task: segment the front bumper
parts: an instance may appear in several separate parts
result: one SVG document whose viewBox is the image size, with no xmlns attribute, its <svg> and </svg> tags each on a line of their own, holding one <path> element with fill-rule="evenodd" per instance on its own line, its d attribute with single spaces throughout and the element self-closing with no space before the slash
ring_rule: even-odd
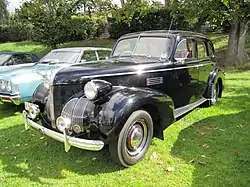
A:
<svg viewBox="0 0 250 187">
<path fill-rule="evenodd" d="M 63 142 L 65 147 L 65 151 L 67 152 L 70 150 L 71 146 L 86 150 L 97 151 L 101 150 L 104 146 L 104 142 L 100 140 L 89 140 L 85 139 L 77 138 L 70 136 L 66 135 L 65 133 L 63 134 L 57 132 L 44 127 L 36 123 L 30 119 L 28 117 L 28 113 L 25 111 L 23 111 L 23 116 L 25 124 L 25 128 L 27 131 L 31 127 L 38 130 L 42 133 L 58 141 Z"/>
<path fill-rule="evenodd" d="M 10 95 L 0 94 L 0 101 L 5 102 L 14 103 L 16 105 L 20 105 L 21 103 L 20 97 L 21 98 L 19 94 L 14 95 Z"/>
</svg>

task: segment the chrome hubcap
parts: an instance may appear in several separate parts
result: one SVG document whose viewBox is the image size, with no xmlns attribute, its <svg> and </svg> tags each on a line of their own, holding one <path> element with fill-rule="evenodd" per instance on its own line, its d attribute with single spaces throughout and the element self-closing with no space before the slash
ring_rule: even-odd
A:
<svg viewBox="0 0 250 187">
<path fill-rule="evenodd" d="M 142 141 L 143 137 L 143 130 L 141 126 L 139 125 L 135 125 L 130 132 L 128 139 L 129 147 L 129 148 L 136 149 L 138 148 Z"/>
<path fill-rule="evenodd" d="M 144 121 L 142 120 L 138 120 L 140 121 L 136 121 L 132 127 L 130 128 L 127 139 L 127 152 L 131 155 L 135 155 L 139 154 L 144 147 L 146 143 L 147 139 L 147 127 Z"/>
<path fill-rule="evenodd" d="M 219 86 L 220 85 L 216 84 L 213 90 L 213 95 L 212 102 L 215 103 L 217 102 L 219 91 Z"/>
</svg>

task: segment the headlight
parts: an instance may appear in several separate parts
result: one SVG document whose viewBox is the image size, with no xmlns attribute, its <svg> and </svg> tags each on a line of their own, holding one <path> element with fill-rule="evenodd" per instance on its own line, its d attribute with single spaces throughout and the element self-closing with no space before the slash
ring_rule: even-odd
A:
<svg viewBox="0 0 250 187">
<path fill-rule="evenodd" d="M 0 81 L 0 88 L 1 90 L 5 90 L 6 88 L 6 86 L 5 81 L 1 80 L 3 81 Z"/>
<path fill-rule="evenodd" d="M 56 123 L 56 125 L 59 131 L 63 132 L 67 129 L 69 129 L 71 124 L 71 120 L 67 118 L 60 116 L 62 117 L 58 117 Z"/>
<path fill-rule="evenodd" d="M 89 100 L 93 100 L 97 98 L 98 94 L 98 90 L 95 84 L 91 81 L 87 83 L 84 87 L 84 92 L 86 96 Z"/>
<path fill-rule="evenodd" d="M 43 84 L 46 89 L 49 89 L 50 85 L 50 78 L 46 76 L 43 80 Z"/>
<path fill-rule="evenodd" d="M 12 92 L 10 91 L 12 90 L 10 81 L 6 81 L 6 89 L 8 92 Z"/>
<path fill-rule="evenodd" d="M 90 82 L 86 83 L 86 85 L 84 87 L 84 92 L 86 97 L 90 100 L 94 100 L 100 98 L 100 97 L 105 95 L 111 91 L 112 89 L 112 84 L 106 81 L 102 80 L 91 80 Z"/>
</svg>

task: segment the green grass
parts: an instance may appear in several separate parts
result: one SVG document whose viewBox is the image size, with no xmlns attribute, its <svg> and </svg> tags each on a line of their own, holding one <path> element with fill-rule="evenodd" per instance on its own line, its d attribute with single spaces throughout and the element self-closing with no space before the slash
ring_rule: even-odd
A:
<svg viewBox="0 0 250 187">
<path fill-rule="evenodd" d="M 5 186 L 99 186 L 172 186 L 176 187 L 193 186 L 204 186 L 219 187 L 223 186 L 242 187 L 249 186 L 250 182 L 250 138 L 249 134 L 250 130 L 250 97 L 249 93 L 250 89 L 250 71 L 230 71 L 227 75 L 226 89 L 218 104 L 209 108 L 198 108 L 193 111 L 166 129 L 164 133 L 165 141 L 154 139 L 152 144 L 144 160 L 131 168 L 125 169 L 120 167 L 113 163 L 109 156 L 107 149 L 97 152 L 84 151 L 79 149 L 74 148 L 68 153 L 64 152 L 63 144 L 42 135 L 38 132 L 34 130 L 28 132 L 24 131 L 23 121 L 21 115 L 22 108 L 10 105 L 0 104 L 0 187 Z M 0 50 L 16 51 L 27 51 L 42 54 L 49 50 L 40 45 L 29 42 L 23 42 L 19 43 L 0 44 Z M 101 40 L 97 41 L 92 41 L 72 43 L 67 43 L 62 47 L 79 46 L 111 46 L 114 41 Z M 167 171 L 168 166 L 175 169 L 171 172 Z M 219 45 L 223 46 L 224 41 Z"/>
<path fill-rule="evenodd" d="M 27 41 L 23 41 L 25 42 L 20 42 L 6 43 L 0 44 L 0 51 L 4 51 L 11 52 L 15 51 L 22 52 L 31 52 L 41 57 L 48 53 L 51 49 L 44 46 L 40 44 L 33 42 Z M 69 42 L 58 46 L 58 48 L 71 47 L 86 47 L 90 46 L 107 47 L 112 48 L 112 47 L 115 42 L 116 41 L 112 40 L 99 39 L 97 40 L 88 40 L 76 42 Z"/>
<path fill-rule="evenodd" d="M 250 174 L 250 138 L 249 134 L 250 130 L 250 98 L 249 94 L 250 86 L 250 71 L 245 72 L 230 72 L 227 76 L 227 86 L 222 98 L 217 105 L 209 108 L 198 108 L 193 111 L 169 127 L 164 133 L 165 137 L 165 142 L 155 138 L 144 160 L 131 168 L 125 169 L 118 166 L 111 161 L 107 149 L 97 152 L 84 151 L 79 149 L 73 148 L 69 153 L 65 153 L 62 144 L 47 137 L 42 136 L 39 132 L 32 130 L 28 132 L 24 131 L 24 127 L 20 112 L 22 107 L 14 107 L 10 105 L 0 105 L 0 179 L 0 186 L 82 186 L 182 186 L 209 186 L 213 187 L 230 186 L 248 186 L 250 183 L 249 172 Z M 174 171 L 170 172 L 166 171 L 168 167 L 173 167 Z"/>
</svg>

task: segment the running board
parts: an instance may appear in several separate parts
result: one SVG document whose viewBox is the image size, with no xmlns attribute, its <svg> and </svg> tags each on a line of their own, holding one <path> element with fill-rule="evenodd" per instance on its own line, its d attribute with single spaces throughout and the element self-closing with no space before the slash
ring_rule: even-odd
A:
<svg viewBox="0 0 250 187">
<path fill-rule="evenodd" d="M 174 110 L 174 117 L 175 119 L 192 110 L 202 104 L 208 100 L 204 98 L 203 98 L 198 101 L 194 103 L 187 105 L 183 107 L 181 107 L 177 109 Z"/>
</svg>

